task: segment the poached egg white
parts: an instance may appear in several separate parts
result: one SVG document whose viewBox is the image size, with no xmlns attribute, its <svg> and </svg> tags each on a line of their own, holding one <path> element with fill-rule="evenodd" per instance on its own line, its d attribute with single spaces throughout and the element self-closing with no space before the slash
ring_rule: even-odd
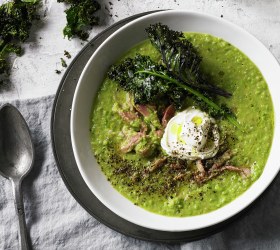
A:
<svg viewBox="0 0 280 250">
<path fill-rule="evenodd" d="M 206 159 L 215 156 L 218 151 L 219 147 L 219 134 L 218 127 L 214 119 L 210 117 L 207 113 L 201 111 L 201 110 L 191 107 L 175 115 L 168 123 L 165 129 L 164 134 L 161 140 L 161 146 L 168 155 L 182 159 L 194 160 L 201 159 Z"/>
</svg>

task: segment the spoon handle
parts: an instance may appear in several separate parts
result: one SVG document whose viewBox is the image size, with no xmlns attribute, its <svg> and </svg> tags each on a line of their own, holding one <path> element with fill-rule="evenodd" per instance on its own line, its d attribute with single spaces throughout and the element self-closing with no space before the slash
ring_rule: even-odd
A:
<svg viewBox="0 0 280 250">
<path fill-rule="evenodd" d="M 15 208 L 18 219 L 19 225 L 18 233 L 19 239 L 20 249 L 23 250 L 28 250 L 30 249 L 28 245 L 27 236 L 26 224 L 25 217 L 23 201 L 22 193 L 21 188 L 21 181 L 19 180 L 13 180 L 12 182 L 13 186 L 14 200 L 15 204 Z"/>
</svg>

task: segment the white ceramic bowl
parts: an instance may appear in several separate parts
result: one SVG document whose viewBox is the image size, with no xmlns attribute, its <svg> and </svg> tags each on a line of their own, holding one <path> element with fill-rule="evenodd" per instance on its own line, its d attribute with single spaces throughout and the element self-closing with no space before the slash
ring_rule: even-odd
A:
<svg viewBox="0 0 280 250">
<path fill-rule="evenodd" d="M 148 15 L 140 18 L 124 26 L 109 37 L 97 50 L 93 55 L 85 67 L 79 80 L 75 94 L 72 108 L 71 123 L 71 135 L 74 155 L 81 174 L 88 186 L 97 198 L 106 206 L 118 215 L 131 222 L 147 228 L 168 231 L 186 231 L 199 229 L 213 225 L 223 221 L 238 213 L 249 205 L 265 190 L 275 177 L 279 170 L 280 128 L 280 100 L 279 96 L 280 90 L 280 67 L 276 60 L 263 44 L 251 35 L 242 29 L 222 19 L 200 13 L 185 11 L 165 11 Z M 227 205 L 217 210 L 203 215 L 180 218 L 162 216 L 147 211 L 135 205 L 116 191 L 106 179 L 95 159 L 92 152 L 90 144 L 90 119 L 93 101 L 98 90 L 110 65 L 114 64 L 127 50 L 139 42 L 147 38 L 145 31 L 146 27 L 156 22 L 160 22 L 167 25 L 172 29 L 180 31 L 189 31 L 207 33 L 222 38 L 235 46 L 245 53 L 257 66 L 260 70 L 268 83 L 274 106 L 275 118 L 275 124 L 274 137 L 270 155 L 264 170 L 260 178 L 243 194 Z"/>
</svg>

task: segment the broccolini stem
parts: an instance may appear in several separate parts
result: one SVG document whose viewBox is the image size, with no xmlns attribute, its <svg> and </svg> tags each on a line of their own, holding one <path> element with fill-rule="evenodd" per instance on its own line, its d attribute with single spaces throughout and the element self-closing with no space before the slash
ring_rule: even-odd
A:
<svg viewBox="0 0 280 250">
<path fill-rule="evenodd" d="M 197 97 L 199 99 L 203 101 L 211 107 L 219 112 L 232 124 L 237 127 L 240 127 L 238 121 L 231 115 L 226 113 L 220 106 L 215 103 L 210 99 L 205 96 L 198 91 L 188 86 L 181 83 L 177 80 L 173 78 L 172 78 L 167 75 L 163 73 L 158 73 L 153 71 L 145 70 L 141 70 L 136 72 L 137 73 L 142 73 L 151 75 L 159 77 L 177 85 L 179 87 L 183 89 Z"/>
</svg>

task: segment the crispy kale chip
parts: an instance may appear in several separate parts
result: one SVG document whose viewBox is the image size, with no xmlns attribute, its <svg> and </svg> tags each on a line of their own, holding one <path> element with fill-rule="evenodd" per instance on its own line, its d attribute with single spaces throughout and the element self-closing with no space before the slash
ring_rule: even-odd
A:
<svg viewBox="0 0 280 250">
<path fill-rule="evenodd" d="M 137 54 L 134 58 L 127 58 L 118 65 L 113 65 L 108 73 L 108 77 L 112 80 L 116 81 L 123 89 L 131 93 L 134 97 L 135 104 L 162 104 L 162 102 L 170 104 L 174 104 L 176 108 L 181 108 L 186 97 L 190 97 L 205 110 L 214 115 L 225 118 L 235 126 L 240 127 L 235 117 L 225 105 L 218 105 L 214 100 L 215 95 L 230 96 L 227 92 L 213 85 L 202 83 L 200 81 L 201 72 L 200 67 L 201 58 L 190 42 L 184 39 L 181 42 L 182 33 L 170 30 L 167 26 L 158 24 L 150 26 L 147 30 L 151 41 L 161 53 L 162 61 L 157 63 L 152 61 L 150 57 Z"/>
<path fill-rule="evenodd" d="M 24 41 L 28 38 L 29 34 L 29 30 L 31 27 L 33 20 L 37 18 L 36 10 L 38 2 L 38 0 L 13 0 L 15 1 L 7 2 L 0 6 L 0 34 L 2 41 L 9 42 L 13 40 Z"/>
<path fill-rule="evenodd" d="M 5 3 L 0 6 L 0 74 L 7 73 L 9 69 L 7 58 L 10 53 L 14 53 L 19 56 L 22 52 L 22 50 L 19 44 L 20 42 L 24 42 L 29 36 L 29 31 L 31 27 L 33 20 L 38 18 L 36 11 L 39 0 L 16 0 L 9 2 Z"/>
<path fill-rule="evenodd" d="M 21 47 L 16 44 L 12 43 L 5 43 L 2 39 L 0 42 L 0 74 L 3 74 L 8 72 L 9 70 L 9 66 L 7 60 L 7 58 L 10 53 L 14 53 L 19 56 L 21 55 L 22 51 Z"/>
<path fill-rule="evenodd" d="M 87 31 L 93 26 L 99 23 L 99 19 L 96 15 L 95 17 L 95 12 L 99 10 L 100 9 L 100 5 L 97 1 L 93 0 L 58 0 L 58 2 L 64 2 L 70 4 L 70 6 L 65 12 L 66 14 L 67 24 L 63 31 L 64 35 L 68 37 L 68 39 L 72 38 L 72 37 L 76 36 L 83 40 L 87 39 L 89 35 Z"/>
<path fill-rule="evenodd" d="M 134 97 L 135 104 L 154 104 L 159 105 L 163 103 L 174 104 L 176 108 L 181 108 L 184 100 L 186 97 L 190 97 L 196 102 L 203 105 L 203 109 L 216 116 L 224 117 L 235 126 L 238 127 L 239 125 L 232 113 L 224 106 L 220 106 L 214 102 L 212 98 L 193 88 L 181 80 L 174 77 L 165 66 L 152 61 L 150 57 L 138 54 L 133 58 L 126 58 L 121 64 L 112 66 L 108 73 L 109 79 L 115 81 L 125 90 L 131 93 Z"/>
<path fill-rule="evenodd" d="M 131 93 L 134 97 L 134 102 L 137 104 L 143 104 L 150 103 L 157 104 L 161 100 L 168 100 L 169 103 L 175 104 L 175 106 L 180 107 L 182 103 L 184 98 L 186 97 L 186 93 L 180 90 L 176 85 L 172 85 L 166 84 L 166 80 L 154 75 L 149 75 L 145 73 L 141 73 L 141 71 L 161 72 L 162 75 L 167 74 L 167 70 L 163 65 L 157 64 L 150 59 L 150 57 L 137 54 L 134 59 L 128 58 L 118 65 L 113 65 L 108 73 L 108 77 L 113 80 L 117 82 L 123 89 Z"/>
<path fill-rule="evenodd" d="M 168 26 L 158 23 L 149 26 L 146 30 L 151 41 L 154 46 L 161 54 L 163 62 L 166 67 L 172 75 L 196 89 L 205 91 L 209 94 L 219 95 L 230 98 L 231 94 L 224 90 L 216 86 L 211 84 L 205 80 L 203 75 L 200 69 L 201 58 L 199 54 L 190 41 L 185 38 L 183 33 L 181 32 L 170 30 Z"/>
</svg>

